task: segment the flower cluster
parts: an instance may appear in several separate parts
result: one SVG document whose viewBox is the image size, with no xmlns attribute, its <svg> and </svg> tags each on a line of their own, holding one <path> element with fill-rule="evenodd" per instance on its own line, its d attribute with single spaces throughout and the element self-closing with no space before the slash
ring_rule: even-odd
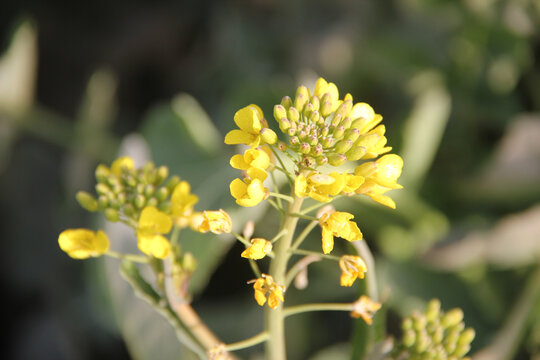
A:
<svg viewBox="0 0 540 360">
<path fill-rule="evenodd" d="M 84 191 L 77 193 L 77 199 L 82 207 L 90 211 L 98 211 L 103 213 L 109 221 L 116 222 L 121 221 L 135 230 L 139 250 L 146 255 L 160 259 L 166 259 L 171 251 L 171 245 L 166 235 L 170 233 L 173 227 L 184 228 L 189 227 L 196 231 L 218 233 L 231 231 L 231 219 L 223 210 L 217 211 L 194 212 L 194 206 L 198 201 L 198 197 L 192 193 L 189 183 L 174 176 L 167 181 L 169 170 L 164 166 L 157 168 L 150 162 L 141 168 L 136 168 L 133 159 L 125 156 L 114 161 L 110 168 L 102 164 L 96 168 L 96 197 Z M 73 258 L 81 259 L 106 254 L 109 248 L 109 240 L 103 231 L 94 232 L 86 229 L 67 229 L 59 235 L 59 246 Z"/>
<path fill-rule="evenodd" d="M 470 349 L 470 344 L 473 340 L 475 336 L 475 331 L 471 328 L 465 328 L 463 321 L 463 313 L 461 309 L 457 308 L 451 310 L 445 313 L 441 309 L 441 305 L 439 300 L 433 298 L 428 304 L 426 311 L 422 313 L 415 311 L 411 316 L 404 318 L 402 323 L 403 337 L 401 343 L 396 348 L 395 354 L 397 358 L 424 359 L 424 358 L 435 359 L 471 359 L 465 356 Z"/>
</svg>

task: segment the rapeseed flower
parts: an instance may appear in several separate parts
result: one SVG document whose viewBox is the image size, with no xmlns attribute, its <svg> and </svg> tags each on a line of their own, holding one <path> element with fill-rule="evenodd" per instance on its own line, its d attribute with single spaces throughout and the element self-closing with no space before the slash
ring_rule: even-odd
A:
<svg viewBox="0 0 540 360">
<path fill-rule="evenodd" d="M 220 209 L 219 211 L 204 211 L 202 215 L 203 217 L 202 221 L 198 227 L 198 231 L 204 233 L 209 231 L 215 234 L 228 233 L 232 232 L 232 222 L 230 216 L 224 210 Z"/>
<path fill-rule="evenodd" d="M 152 206 L 147 206 L 142 211 L 139 219 L 137 232 L 138 242 L 138 246 L 141 251 L 147 255 L 150 255 L 160 259 L 164 259 L 168 256 L 170 249 L 169 241 L 162 234 L 168 234 L 172 227 L 172 219 L 165 213 Z"/>
<path fill-rule="evenodd" d="M 367 270 L 367 266 L 361 257 L 357 256 L 349 255 L 345 255 L 340 258 L 339 263 L 342 273 L 340 278 L 340 282 L 341 286 L 351 287 L 354 282 L 357 278 L 364 279 L 364 274 Z"/>
<path fill-rule="evenodd" d="M 124 156 L 117 159 L 112 163 L 110 171 L 113 175 L 120 176 L 122 172 L 122 169 L 133 170 L 135 165 L 134 164 L 134 160 L 128 156 Z"/>
<path fill-rule="evenodd" d="M 365 182 L 356 190 L 356 194 L 364 194 L 370 197 L 375 201 L 391 208 L 395 210 L 396 205 L 394 201 L 383 193 L 393 189 L 400 189 L 403 187 L 396 182 L 401 174 L 403 165 L 403 161 L 400 156 L 393 154 L 387 154 L 375 161 L 365 163 L 359 166 L 355 170 L 355 175 L 362 176 L 365 178 Z"/>
<path fill-rule="evenodd" d="M 272 251 L 272 244 L 271 242 L 261 238 L 255 238 L 250 241 L 252 245 L 242 252 L 241 256 L 245 258 L 253 259 L 254 260 L 258 260 L 263 258 Z"/>
<path fill-rule="evenodd" d="M 233 168 L 243 170 L 247 170 L 252 167 L 260 169 L 265 170 L 267 169 L 270 163 L 270 159 L 269 155 L 265 151 L 257 149 L 247 149 L 243 155 L 238 154 L 233 156 L 230 161 L 230 164 Z"/>
<path fill-rule="evenodd" d="M 350 220 L 355 217 L 351 214 L 346 212 L 339 212 L 324 213 L 320 218 L 319 223 L 322 229 L 322 246 L 324 254 L 328 254 L 332 251 L 334 244 L 334 236 L 340 237 L 346 240 L 351 241 L 361 240 L 363 236 L 360 230 L 355 222 Z"/>
<path fill-rule="evenodd" d="M 276 309 L 278 306 L 280 301 L 283 302 L 284 300 L 283 294 L 284 290 L 284 286 L 275 283 L 272 276 L 266 274 L 262 274 L 262 277 L 257 279 L 253 281 L 254 293 L 254 297 L 258 304 L 258 305 L 263 306 L 268 299 L 268 306 L 273 309 Z"/>
<path fill-rule="evenodd" d="M 193 206 L 198 202 L 199 198 L 195 195 L 191 193 L 190 183 L 182 181 L 176 185 L 172 193 L 171 198 L 171 215 L 179 227 L 184 228 L 188 226 L 190 218 L 193 212 Z"/>
<path fill-rule="evenodd" d="M 264 186 L 263 183 L 267 176 L 267 172 L 258 168 L 252 167 L 246 170 L 248 177 L 243 180 L 237 178 L 231 182 L 230 187 L 231 195 L 235 198 L 238 205 L 245 207 L 250 207 L 255 206 L 267 197 L 269 192 Z"/>
<path fill-rule="evenodd" d="M 334 172 L 328 175 L 314 172 L 305 176 L 301 174 L 296 177 L 295 184 L 295 193 L 297 197 L 301 197 L 308 196 L 320 202 L 328 202 L 332 200 L 332 196 L 338 195 L 343 189 L 345 185 L 345 180 L 342 174 Z"/>
<path fill-rule="evenodd" d="M 252 104 L 237 111 L 234 116 L 234 121 L 240 129 L 233 130 L 226 134 L 225 143 L 230 145 L 239 144 L 245 144 L 253 148 L 255 148 L 263 144 L 272 144 L 276 142 L 278 136 L 271 129 L 263 127 L 264 119 L 262 110 L 256 105 Z"/>
<path fill-rule="evenodd" d="M 108 251 L 109 247 L 109 240 L 107 236 L 103 231 L 99 230 L 96 232 L 86 229 L 66 229 L 59 236 L 58 241 L 60 248 L 70 256 L 75 259 L 85 259 L 91 257 L 97 257 L 102 255 Z"/>
<path fill-rule="evenodd" d="M 372 300 L 368 296 L 362 295 L 358 300 L 353 303 L 353 309 L 350 315 L 355 318 L 361 318 L 369 325 L 371 325 L 374 314 L 381 308 L 381 304 Z"/>
</svg>

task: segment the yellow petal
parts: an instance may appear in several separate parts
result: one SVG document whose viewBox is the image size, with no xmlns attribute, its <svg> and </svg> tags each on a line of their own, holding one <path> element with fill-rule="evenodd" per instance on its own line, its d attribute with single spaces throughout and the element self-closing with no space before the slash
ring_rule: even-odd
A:
<svg viewBox="0 0 540 360">
<path fill-rule="evenodd" d="M 242 130 L 247 133 L 256 135 L 260 132 L 262 127 L 260 121 L 262 112 L 259 107 L 255 108 L 254 106 L 248 106 L 241 109 L 235 113 L 234 117 L 234 121 L 238 126 Z"/>
<path fill-rule="evenodd" d="M 390 208 L 394 209 L 396 208 L 396 204 L 395 203 L 390 197 L 383 195 L 379 195 L 375 194 L 371 195 L 372 194 L 366 194 L 369 196 L 375 201 Z"/>
<path fill-rule="evenodd" d="M 112 163 L 111 167 L 111 171 L 114 175 L 119 176 L 121 175 L 122 171 L 122 169 L 126 169 L 131 170 L 134 168 L 134 161 L 130 157 L 124 156 L 126 157 L 121 157 L 117 159 Z"/>
<path fill-rule="evenodd" d="M 230 233 L 232 229 L 232 222 L 230 216 L 224 210 L 220 209 L 219 211 L 203 211 L 203 220 L 199 226 L 198 231 L 203 232 L 211 231 L 213 233 L 217 234 L 226 233 Z"/>
<path fill-rule="evenodd" d="M 247 175 L 248 175 L 250 179 L 254 180 L 257 179 L 262 183 L 266 179 L 268 175 L 266 171 L 262 169 L 254 167 L 250 167 L 247 171 Z"/>
<path fill-rule="evenodd" d="M 262 306 L 264 305 L 266 301 L 266 297 L 264 292 L 259 290 L 255 290 L 254 295 L 254 297 L 258 305 Z"/>
<path fill-rule="evenodd" d="M 86 229 L 68 229 L 59 234 L 58 242 L 61 249 L 74 259 L 86 259 L 86 258 L 99 256 L 105 253 L 109 247 L 109 241 L 105 233 L 100 230 L 97 236 L 93 231 Z"/>
<path fill-rule="evenodd" d="M 232 196 L 237 200 L 242 198 L 246 196 L 247 192 L 247 186 L 242 180 L 237 178 L 232 181 L 230 185 L 230 191 Z"/>
<path fill-rule="evenodd" d="M 369 104 L 362 102 L 354 105 L 349 116 L 350 116 L 351 119 L 364 118 L 370 121 L 374 118 L 375 114 L 375 112 Z"/>
<path fill-rule="evenodd" d="M 322 245 L 323 253 L 326 254 L 330 253 L 333 249 L 334 243 L 334 237 L 332 231 L 330 231 L 324 227 L 323 226 L 322 233 Z"/>
<path fill-rule="evenodd" d="M 165 213 L 160 211 L 156 208 L 152 206 L 147 206 L 142 210 L 139 220 L 139 231 L 144 232 L 149 234 L 154 233 L 165 234 L 171 231 L 172 225 L 172 221 L 170 217 Z"/>
<path fill-rule="evenodd" d="M 226 134 L 224 142 L 229 145 L 241 144 L 245 144 L 249 146 L 258 146 L 259 142 L 259 136 L 251 134 L 241 130 L 235 129 Z M 252 145 L 256 143 L 258 145 Z"/>
<path fill-rule="evenodd" d="M 268 241 L 264 239 L 260 238 L 256 238 L 251 240 L 252 245 L 242 252 L 241 256 L 245 258 L 249 258 L 254 260 L 258 260 L 264 258 L 272 249 L 272 244 Z"/>
<path fill-rule="evenodd" d="M 230 163 L 231 167 L 236 168 L 234 169 L 246 170 L 249 168 L 250 164 L 245 161 L 243 156 L 239 154 L 236 154 L 238 155 L 234 155 L 230 160 Z"/>
<path fill-rule="evenodd" d="M 296 177 L 295 182 L 295 188 L 294 186 L 295 195 L 300 198 L 305 196 L 307 195 L 306 191 L 307 189 L 307 180 L 305 176 L 301 174 L 300 174 Z"/>
<path fill-rule="evenodd" d="M 263 170 L 267 169 L 270 163 L 270 159 L 268 155 L 265 151 L 261 150 L 254 149 L 250 149 L 245 152 L 243 158 L 245 163 L 250 167 L 258 168 Z"/>
<path fill-rule="evenodd" d="M 156 234 L 152 235 L 147 235 L 139 232 L 138 237 L 138 247 L 144 254 L 153 256 L 160 259 L 164 259 L 168 256 L 170 249 L 170 245 L 168 241 L 165 237 Z"/>
</svg>

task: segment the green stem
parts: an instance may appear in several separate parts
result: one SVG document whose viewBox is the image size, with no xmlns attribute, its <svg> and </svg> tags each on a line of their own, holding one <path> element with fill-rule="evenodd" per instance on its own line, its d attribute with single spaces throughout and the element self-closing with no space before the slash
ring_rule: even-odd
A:
<svg viewBox="0 0 540 360">
<path fill-rule="evenodd" d="M 310 232 L 318 225 L 318 221 L 314 220 L 306 226 L 296 239 L 291 248 L 293 249 L 297 249 L 301 244 Z"/>
<path fill-rule="evenodd" d="M 269 195 L 275 197 L 279 199 L 283 199 L 289 202 L 289 203 L 292 202 L 293 198 L 290 196 L 278 193 L 272 192 L 270 192 Z"/>
<path fill-rule="evenodd" d="M 287 234 L 287 230 L 285 229 L 283 229 L 269 241 L 272 243 L 273 243 L 280 239 L 280 238 L 286 234 Z"/>
<path fill-rule="evenodd" d="M 328 203 L 318 203 L 314 205 L 306 208 L 301 211 L 300 213 L 304 215 L 323 206 L 328 205 Z"/>
<path fill-rule="evenodd" d="M 270 172 L 272 181 L 274 186 L 274 191 L 275 193 L 279 193 L 279 189 L 277 183 L 274 172 L 272 171 Z M 279 198 L 277 198 L 277 204 L 280 208 L 284 207 L 282 205 L 281 199 Z"/>
<path fill-rule="evenodd" d="M 332 260 L 339 261 L 340 257 L 334 255 L 324 254 L 318 252 L 300 249 L 290 249 L 289 252 L 293 254 L 302 255 L 312 255 L 317 256 L 321 258 L 331 259 Z"/>
<path fill-rule="evenodd" d="M 139 263 L 149 263 L 149 258 L 145 256 L 132 254 L 122 254 L 115 251 L 108 250 L 105 254 L 106 255 L 115 258 L 123 260 L 127 260 Z"/>
<path fill-rule="evenodd" d="M 291 185 L 295 183 L 294 182 L 289 172 L 287 171 L 285 166 L 280 156 L 278 155 L 273 146 L 269 146 L 274 155 L 278 160 L 281 165 L 282 169 L 280 169 L 277 167 L 275 167 L 282 171 L 283 171 L 285 175 L 286 175 L 288 180 Z"/>
<path fill-rule="evenodd" d="M 353 311 L 353 303 L 316 303 L 314 304 L 308 304 L 290 307 L 288 307 L 283 310 L 283 316 L 286 317 L 293 315 L 307 312 L 320 311 Z"/>
<path fill-rule="evenodd" d="M 247 247 L 250 247 L 252 245 L 250 241 L 246 240 L 243 236 L 235 232 L 231 232 L 235 237 L 238 240 Z"/>
<path fill-rule="evenodd" d="M 252 270 L 254 274 L 257 278 L 260 278 L 262 275 L 258 265 L 255 260 L 251 259 L 249 259 L 249 263 Z"/>
<path fill-rule="evenodd" d="M 293 213 L 289 213 L 288 215 L 304 219 L 314 221 L 318 221 L 318 219 L 312 216 L 305 215 L 297 212 Z"/>
<path fill-rule="evenodd" d="M 267 340 L 269 336 L 268 332 L 264 331 L 250 338 L 237 342 L 229 344 L 228 343 L 225 347 L 227 351 L 234 351 L 250 347 L 258 344 L 263 342 Z"/>
<path fill-rule="evenodd" d="M 290 249 L 297 223 L 299 219 L 289 214 L 300 212 L 303 199 L 293 196 L 293 201 L 288 205 L 287 214 L 284 219 L 280 231 L 287 230 L 287 232 L 276 244 L 274 251 L 275 257 L 271 260 L 269 272 L 277 284 L 284 284 L 286 280 L 287 265 L 290 255 L 287 251 Z M 266 308 L 265 312 L 266 328 L 269 333 L 269 338 L 266 344 L 267 360 L 286 360 L 285 334 L 283 312 L 283 305 L 280 303 L 276 309 Z"/>
<path fill-rule="evenodd" d="M 271 199 L 267 199 L 267 200 L 271 205 L 272 206 L 281 214 L 279 215 L 284 215 L 284 210 L 275 202 Z"/>
</svg>

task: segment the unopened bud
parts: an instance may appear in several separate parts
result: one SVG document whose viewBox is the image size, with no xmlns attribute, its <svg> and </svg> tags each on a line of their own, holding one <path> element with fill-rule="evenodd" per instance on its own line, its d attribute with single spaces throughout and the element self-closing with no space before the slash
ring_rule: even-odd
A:
<svg viewBox="0 0 540 360">
<path fill-rule="evenodd" d="M 106 181 L 107 178 L 110 173 L 110 171 L 105 165 L 101 164 L 97 166 L 95 173 L 96 180 L 99 182 L 103 182 Z"/>
<path fill-rule="evenodd" d="M 356 161 L 360 159 L 365 155 L 367 151 L 365 147 L 359 146 L 357 146 L 352 148 L 348 151 L 345 154 L 347 158 L 347 160 L 352 161 Z"/>
<path fill-rule="evenodd" d="M 360 117 L 362 118 L 353 119 L 351 126 L 353 128 L 359 129 L 361 131 L 363 130 L 368 121 L 366 118 Z"/>
<path fill-rule="evenodd" d="M 344 127 L 340 125 L 334 130 L 333 134 L 334 138 L 339 139 L 343 137 L 345 130 L 345 128 Z"/>
<path fill-rule="evenodd" d="M 337 153 L 343 154 L 350 150 L 353 145 L 353 142 L 349 140 L 342 140 L 337 143 L 335 149 Z"/>
<path fill-rule="evenodd" d="M 304 107 L 308 100 L 308 99 L 305 95 L 301 94 L 298 94 L 295 99 L 294 103 L 294 107 L 300 112 L 302 112 Z"/>
<path fill-rule="evenodd" d="M 147 184 L 144 188 L 144 195 L 148 197 L 152 196 L 154 194 L 155 188 L 153 185 L 149 184 Z"/>
<path fill-rule="evenodd" d="M 134 204 L 138 209 L 142 209 L 145 206 L 146 200 L 144 196 L 145 195 L 139 194 L 135 197 Z"/>
<path fill-rule="evenodd" d="M 273 144 L 277 141 L 277 137 L 276 133 L 272 130 L 268 128 L 262 128 L 260 132 L 261 139 L 262 139 L 264 143 L 269 144 Z"/>
<path fill-rule="evenodd" d="M 147 200 L 146 206 L 151 206 L 155 207 L 157 206 L 159 202 L 158 201 L 155 197 L 152 197 Z"/>
<path fill-rule="evenodd" d="M 309 154 L 311 150 L 311 146 L 307 143 L 306 144 L 305 142 L 300 145 L 300 151 L 304 154 Z"/>
<path fill-rule="evenodd" d="M 287 116 L 287 112 L 284 106 L 278 104 L 274 106 L 273 113 L 275 120 L 279 122 L 282 118 L 286 118 Z"/>
<path fill-rule="evenodd" d="M 168 177 L 169 173 L 169 168 L 166 166 L 160 166 L 157 170 L 157 174 L 156 181 L 155 185 L 161 185 L 166 178 Z"/>
<path fill-rule="evenodd" d="M 323 156 L 318 156 L 316 159 L 317 164 L 323 166 L 321 165 L 326 165 L 328 162 L 328 158 L 326 156 L 322 155 Z"/>
<path fill-rule="evenodd" d="M 143 183 L 139 183 L 138 185 L 137 183 L 136 190 L 138 194 L 144 194 L 145 189 L 145 185 Z"/>
<path fill-rule="evenodd" d="M 313 109 L 316 111 L 318 111 L 320 107 L 320 101 L 318 97 L 314 95 L 314 96 L 311 97 L 310 102 L 313 106 Z"/>
<path fill-rule="evenodd" d="M 175 188 L 177 184 L 179 184 L 181 180 L 180 179 L 178 176 L 174 176 L 170 178 L 166 185 L 167 189 L 171 192 L 172 192 L 174 188 Z"/>
<path fill-rule="evenodd" d="M 165 201 L 170 193 L 168 189 L 165 187 L 160 187 L 156 193 L 156 196 L 160 202 Z"/>
<path fill-rule="evenodd" d="M 300 115 L 298 111 L 295 107 L 290 107 L 288 110 L 288 119 L 292 122 L 298 122 Z"/>
<path fill-rule="evenodd" d="M 323 101 L 321 105 L 319 111 L 323 117 L 325 117 L 329 115 L 331 113 L 332 109 L 332 105 L 330 101 Z"/>
<path fill-rule="evenodd" d="M 109 203 L 109 200 L 107 196 L 105 195 L 100 195 L 98 198 L 98 208 L 99 210 L 103 210 L 108 207 Z"/>
<path fill-rule="evenodd" d="M 128 203 L 123 208 L 124 213 L 128 216 L 131 216 L 135 214 L 135 209 L 133 205 L 134 204 Z"/>
<path fill-rule="evenodd" d="M 339 166 L 343 164 L 347 159 L 345 155 L 341 154 L 339 154 L 333 153 L 335 154 L 329 154 L 328 157 L 328 163 L 333 166 Z"/>
<path fill-rule="evenodd" d="M 408 331 L 406 330 L 412 329 L 413 325 L 412 319 L 409 317 L 407 317 L 403 320 L 402 325 L 402 330 L 404 331 Z"/>
<path fill-rule="evenodd" d="M 468 345 L 473 341 L 475 337 L 475 333 L 474 329 L 470 328 L 466 328 L 461 334 L 458 340 L 458 346 L 461 346 Z"/>
<path fill-rule="evenodd" d="M 309 118 L 311 114 L 314 110 L 313 105 L 309 103 L 306 103 L 305 107 L 304 105 L 303 113 L 304 117 Z"/>
<path fill-rule="evenodd" d="M 300 141 L 298 137 L 296 136 L 292 136 L 289 140 L 289 141 L 292 146 L 296 146 L 300 144 Z"/>
<path fill-rule="evenodd" d="M 111 192 L 110 188 L 106 185 L 103 183 L 99 183 L 95 185 L 96 191 L 99 195 L 106 195 Z"/>
<path fill-rule="evenodd" d="M 316 144 L 313 149 L 313 151 L 314 155 L 318 156 L 323 154 L 323 150 L 324 150 L 321 144 Z"/>
<path fill-rule="evenodd" d="M 197 266 L 197 261 L 195 257 L 189 252 L 187 252 L 183 255 L 182 260 L 182 266 L 183 270 L 192 273 L 196 270 Z"/>
<path fill-rule="evenodd" d="M 97 201 L 92 195 L 85 191 L 78 191 L 76 195 L 76 199 L 80 205 L 82 207 L 88 211 L 93 212 L 97 210 L 98 208 L 98 203 Z"/>
<path fill-rule="evenodd" d="M 318 138 L 315 136 L 312 135 L 308 137 L 308 143 L 312 146 L 318 145 Z"/>
<path fill-rule="evenodd" d="M 426 312 L 426 317 L 428 321 L 432 322 L 439 317 L 440 313 L 441 304 L 439 300 L 437 299 L 432 299 L 428 304 Z"/>
<path fill-rule="evenodd" d="M 340 125 L 344 127 L 345 129 L 349 129 L 351 127 L 352 119 L 351 121 L 350 117 L 346 117 L 341 121 Z"/>
<path fill-rule="evenodd" d="M 443 317 L 441 321 L 442 326 L 446 328 L 454 327 L 454 326 L 459 324 L 463 319 L 463 312 L 460 308 L 455 308 L 446 313 Z"/>
<path fill-rule="evenodd" d="M 456 356 L 457 358 L 461 358 L 470 351 L 470 345 L 461 345 L 463 346 L 458 345 L 452 355 Z"/>
<path fill-rule="evenodd" d="M 414 344 L 416 340 L 416 334 L 413 329 L 409 329 L 405 331 L 403 335 L 403 344 L 407 347 L 412 347 Z"/>
<path fill-rule="evenodd" d="M 303 158 L 301 162 L 304 167 L 309 168 L 313 167 L 315 165 L 316 161 L 314 158 L 307 156 Z"/>
<path fill-rule="evenodd" d="M 284 133 L 291 127 L 291 123 L 290 122 L 286 117 L 282 117 L 278 122 L 280 130 Z"/>
<path fill-rule="evenodd" d="M 107 208 L 104 212 L 104 214 L 107 220 L 111 222 L 115 222 L 119 221 L 119 216 L 118 211 L 115 210 L 111 208 Z"/>
<path fill-rule="evenodd" d="M 336 127 L 340 125 L 342 117 L 338 114 L 333 117 L 330 124 L 331 126 Z"/>
<path fill-rule="evenodd" d="M 125 192 L 122 192 L 117 194 L 117 200 L 120 205 L 122 205 L 126 204 L 127 200 L 127 196 Z"/>
<path fill-rule="evenodd" d="M 339 115 L 344 118 L 345 117 L 349 114 L 352 108 L 352 101 L 345 101 L 337 108 L 336 113 L 336 115 L 340 114 Z"/>
<path fill-rule="evenodd" d="M 325 126 L 326 127 L 322 128 L 321 135 L 324 137 L 328 136 L 330 128 L 329 130 L 329 127 Z"/>
<path fill-rule="evenodd" d="M 324 137 L 323 139 L 322 137 L 321 144 L 326 148 L 330 148 L 334 143 L 334 139 L 331 137 Z"/>
<path fill-rule="evenodd" d="M 358 129 L 354 128 L 349 128 L 345 133 L 344 138 L 353 142 L 354 142 L 358 139 L 360 135 L 360 131 Z"/>
<path fill-rule="evenodd" d="M 313 110 L 315 111 L 312 111 L 309 117 L 309 119 L 312 123 L 317 124 L 318 124 L 320 119 L 320 115 L 318 111 L 317 110 Z"/>
<path fill-rule="evenodd" d="M 425 352 L 428 348 L 431 342 L 429 337 L 424 331 L 420 331 L 422 332 L 417 333 L 417 338 L 415 344 L 415 348 L 416 352 L 421 353 Z"/>
<path fill-rule="evenodd" d="M 284 96 L 281 101 L 281 105 L 287 110 L 288 109 L 292 106 L 292 101 L 290 97 L 288 96 Z"/>
</svg>

